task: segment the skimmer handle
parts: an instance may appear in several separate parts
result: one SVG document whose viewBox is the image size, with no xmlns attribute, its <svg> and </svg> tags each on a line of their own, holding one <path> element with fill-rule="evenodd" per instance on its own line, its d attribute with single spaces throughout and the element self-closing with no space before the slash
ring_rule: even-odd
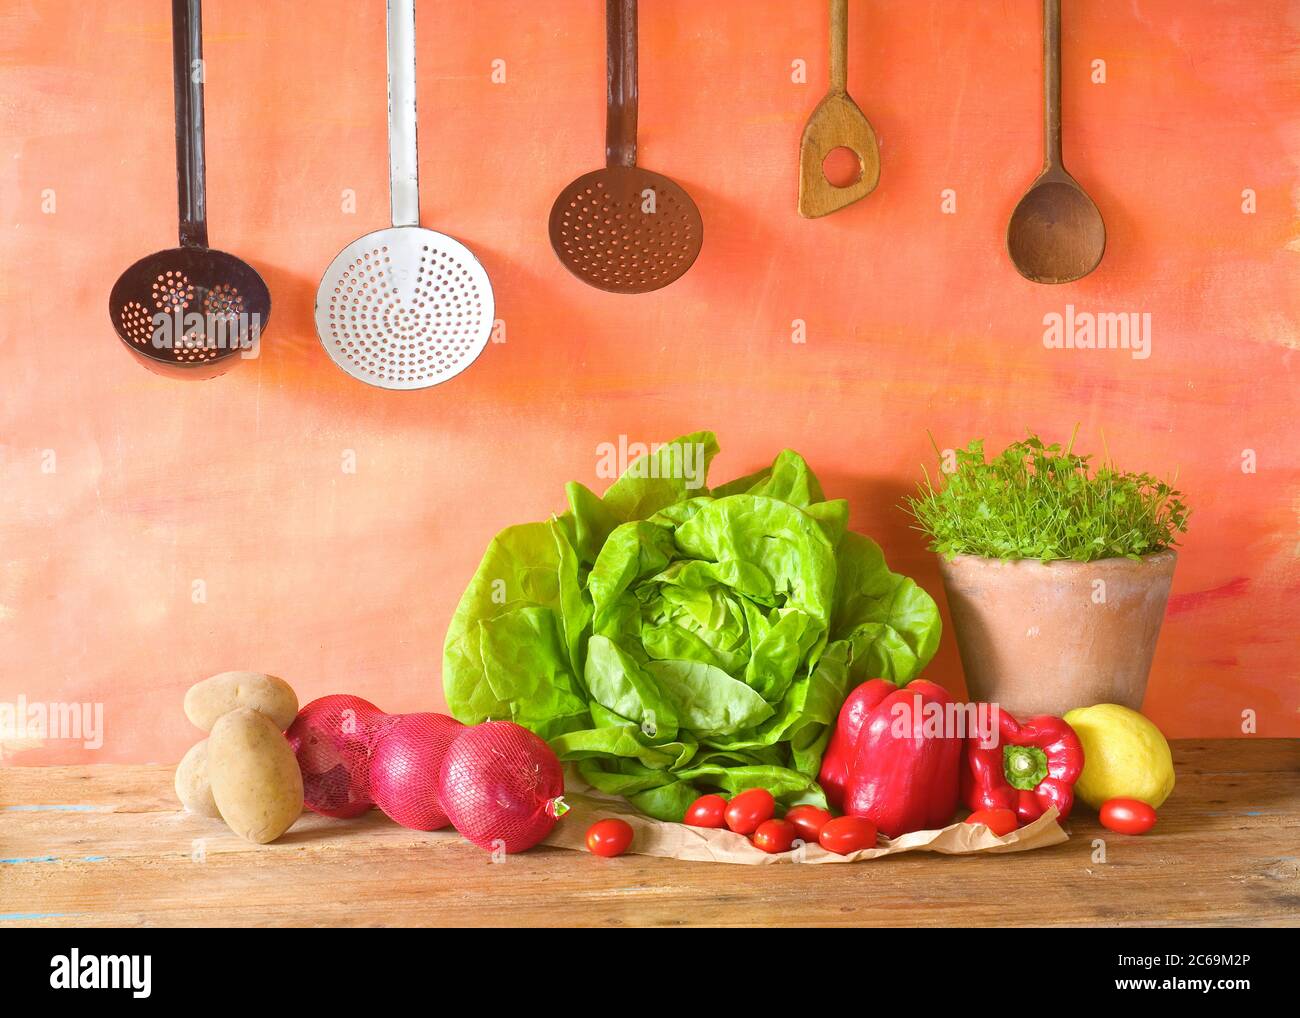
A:
<svg viewBox="0 0 1300 1018">
<path fill-rule="evenodd" d="M 412 0 L 387 0 L 387 43 L 390 186 L 392 226 L 418 226 L 419 215 L 416 95 L 415 4 Z"/>
<path fill-rule="evenodd" d="M 606 166 L 636 166 L 638 103 L 638 0 L 606 0 L 607 88 Z"/>
<path fill-rule="evenodd" d="M 174 94 L 179 224 L 179 240 L 182 247 L 207 247 L 203 81 L 201 0 L 172 0 Z"/>
</svg>

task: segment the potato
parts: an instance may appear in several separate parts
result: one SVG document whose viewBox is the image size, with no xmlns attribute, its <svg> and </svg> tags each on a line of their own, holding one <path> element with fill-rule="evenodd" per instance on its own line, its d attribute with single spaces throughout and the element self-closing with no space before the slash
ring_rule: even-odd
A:
<svg viewBox="0 0 1300 1018">
<path fill-rule="evenodd" d="M 303 809 L 303 781 L 297 760 L 288 742 L 273 720 L 251 707 L 240 707 L 221 716 L 214 725 L 208 740 L 208 774 L 214 799 L 221 816 L 235 833 L 254 843 L 264 844 L 274 840 L 288 830 Z"/>
<path fill-rule="evenodd" d="M 207 751 L 208 740 L 204 739 L 195 744 L 184 756 L 176 768 L 174 783 L 177 796 L 182 804 L 188 811 L 204 816 L 217 818 L 221 816 L 213 797 L 208 776 Z"/>
<path fill-rule="evenodd" d="M 287 729 L 298 713 L 298 700 L 293 690 L 284 680 L 272 675 L 246 671 L 231 671 L 215 675 L 192 686 L 184 697 L 184 712 L 191 722 L 203 731 L 210 732 L 218 718 L 236 708 L 249 707 L 259 711 L 272 720 L 281 732 Z"/>
</svg>

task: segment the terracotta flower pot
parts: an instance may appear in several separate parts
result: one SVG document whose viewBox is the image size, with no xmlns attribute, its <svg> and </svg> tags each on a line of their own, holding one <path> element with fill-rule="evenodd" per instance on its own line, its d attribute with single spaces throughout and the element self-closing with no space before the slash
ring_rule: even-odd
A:
<svg viewBox="0 0 1300 1018">
<path fill-rule="evenodd" d="M 1091 562 L 1018 560 L 1014 562 L 963 555 L 949 561 L 940 555 L 940 567 L 971 700 L 995 702 L 1019 717 L 1045 713 L 1059 716 L 1073 708 L 1113 702 L 1140 710 L 1176 564 L 1177 554 L 1170 548 L 1138 559 L 1112 558 Z"/>
</svg>

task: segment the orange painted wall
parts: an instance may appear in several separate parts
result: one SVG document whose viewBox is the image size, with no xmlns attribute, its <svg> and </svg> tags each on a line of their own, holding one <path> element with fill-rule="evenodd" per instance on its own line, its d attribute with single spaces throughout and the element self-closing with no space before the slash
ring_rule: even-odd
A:
<svg viewBox="0 0 1300 1018">
<path fill-rule="evenodd" d="M 7 744 L 5 759 L 22 763 L 175 761 L 195 736 L 179 710 L 184 688 L 216 670 L 257 667 L 290 678 L 304 700 L 333 690 L 361 693 L 393 711 L 439 707 L 441 642 L 455 601 L 496 529 L 559 509 L 566 479 L 596 484 L 596 445 L 624 435 L 647 442 L 710 426 L 720 434 L 719 478 L 754 469 L 785 445 L 800 450 L 899 568 L 943 600 L 934 563 L 896 505 L 930 457 L 927 428 L 946 446 L 979 436 L 1001 444 L 1030 427 L 1100 449 L 1102 429 L 1120 465 L 1177 475 L 1195 508 L 1146 706 L 1171 736 L 1234 736 L 1243 709 L 1257 710 L 1259 734 L 1300 736 L 1297 384 L 1300 298 L 1296 203 L 1300 146 L 1300 4 L 1286 0 L 1065 0 L 1065 159 L 1104 212 L 1110 245 L 1099 271 L 1072 286 L 1038 287 L 1017 276 L 1002 250 L 1006 217 L 1040 165 L 1040 4 L 1034 0 L 852 0 L 849 85 L 882 141 L 882 183 L 867 200 L 819 222 L 795 214 L 796 149 L 803 121 L 825 89 L 826 5 L 815 0 L 646 0 L 641 6 L 641 162 L 682 182 L 704 213 L 705 250 L 687 277 L 653 296 L 615 297 L 579 285 L 550 253 L 545 220 L 556 192 L 603 155 L 603 14 L 595 0 L 420 0 L 419 101 L 424 223 L 463 238 L 488 267 L 509 338 L 449 385 L 408 395 L 366 388 L 336 370 L 317 343 L 310 313 L 319 276 L 338 248 L 387 217 L 383 4 L 378 0 L 211 0 L 205 12 L 211 241 L 256 264 L 276 301 L 263 356 L 216 381 L 192 385 L 149 375 L 121 349 L 105 313 L 108 290 L 125 265 L 175 239 L 169 5 L 160 0 L 68 4 L 9 0 L 0 7 L 0 429 L 0 699 L 103 702 L 105 746 Z M 1044 350 L 1042 317 L 1065 307 L 1152 313 L 1153 354 Z M 949 631 L 930 674 L 960 690 L 956 646 Z M 808 61 L 808 84 L 790 81 L 795 59 Z M 945 188 L 956 190 L 957 214 L 940 212 Z M 806 321 L 807 343 L 791 343 L 792 320 Z M 1106 84 L 1088 81 L 1095 59 L 1106 61 Z M 206 581 L 207 604 L 191 603 L 193 580 Z M 1258 472 L 1242 473 L 1244 449 L 1256 451 Z M 1244 188 L 1256 192 L 1257 213 L 1242 213 Z M 347 188 L 358 196 L 355 215 L 340 210 Z M 489 80 L 496 59 L 505 60 L 506 83 Z M 356 475 L 341 470 L 345 450 L 356 451 Z"/>
</svg>

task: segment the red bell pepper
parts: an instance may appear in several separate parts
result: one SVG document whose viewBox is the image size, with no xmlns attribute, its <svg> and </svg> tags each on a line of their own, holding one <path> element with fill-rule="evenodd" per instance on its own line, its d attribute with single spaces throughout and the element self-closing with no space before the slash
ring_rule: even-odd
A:
<svg viewBox="0 0 1300 1018">
<path fill-rule="evenodd" d="M 911 831 L 944 827 L 952 820 L 958 802 L 959 778 L 963 739 L 949 733 L 945 709 L 952 701 L 948 693 L 935 683 L 920 679 L 883 697 L 866 715 L 859 731 L 844 789 L 843 811 L 873 821 L 881 833 L 891 838 Z"/>
<path fill-rule="evenodd" d="M 844 791 L 860 731 L 868 714 L 887 696 L 898 689 L 893 683 L 883 678 L 875 678 L 860 684 L 847 697 L 840 709 L 835 727 L 823 757 L 819 777 L 819 782 L 831 807 L 842 812 Z"/>
<path fill-rule="evenodd" d="M 1073 786 L 1083 768 L 1084 754 L 1080 741 L 1070 725 L 1060 718 L 1045 715 L 1030 718 L 1022 725 L 1009 712 L 998 708 L 998 743 L 990 749 L 974 736 L 966 741 L 966 763 L 962 773 L 962 799 L 971 810 L 1006 808 L 1014 810 L 1022 826 L 1036 819 L 1054 805 L 1062 821 L 1069 816 L 1074 801 Z"/>
</svg>

